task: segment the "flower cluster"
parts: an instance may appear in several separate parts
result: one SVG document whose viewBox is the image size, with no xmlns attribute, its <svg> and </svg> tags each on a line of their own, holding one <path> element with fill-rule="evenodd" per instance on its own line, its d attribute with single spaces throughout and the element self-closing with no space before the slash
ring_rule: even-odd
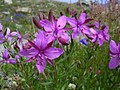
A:
<svg viewBox="0 0 120 90">
<path fill-rule="evenodd" d="M 118 68 L 118 66 L 120 63 L 120 42 L 118 43 L 118 47 L 115 42 L 116 41 L 111 40 L 110 43 L 110 56 L 112 57 L 109 63 L 109 68 L 111 69 L 115 69 L 117 66 Z"/>
<path fill-rule="evenodd" d="M 40 29 L 36 32 L 35 37 L 33 40 L 27 39 L 27 41 L 25 44 L 22 42 L 22 38 L 23 38 L 18 31 L 16 32 L 11 32 L 9 28 L 6 29 L 5 33 L 3 33 L 3 27 L 0 23 L 0 42 L 1 44 L 7 41 L 11 42 L 14 36 L 17 36 L 17 40 L 15 45 L 14 47 L 18 49 L 19 49 L 18 55 L 16 55 L 16 57 L 17 59 L 24 56 L 27 58 L 27 62 L 31 62 L 34 61 L 36 62 L 36 66 L 39 72 L 40 73 L 44 72 L 45 67 L 47 62 L 52 65 L 54 66 L 54 64 L 53 60 L 57 58 L 61 55 L 62 55 L 64 51 L 62 48 L 64 45 L 68 45 L 72 42 L 69 40 L 75 40 L 76 38 L 81 36 L 85 38 L 83 39 L 81 39 L 80 42 L 85 45 L 88 45 L 88 43 L 86 39 L 89 39 L 91 42 L 96 43 L 100 46 L 102 46 L 104 42 L 109 40 L 110 36 L 108 33 L 109 29 L 107 25 L 100 25 L 102 24 L 98 21 L 93 21 L 95 20 L 87 17 L 87 13 L 85 11 L 80 14 L 79 18 L 77 18 L 77 14 L 74 13 L 76 12 L 71 12 L 71 15 L 69 15 L 73 17 L 68 17 L 64 14 L 62 13 L 60 17 L 58 18 L 55 17 L 52 10 L 50 10 L 49 13 L 48 18 L 43 15 L 45 14 L 41 13 L 40 13 L 39 17 L 40 19 L 35 18 L 37 17 L 33 17 L 33 23 Z M 4 62 L 12 64 L 14 64 L 18 62 L 13 59 L 10 59 L 10 55 L 9 54 L 8 49 L 4 49 L 6 50 L 2 53 L 2 57 L 3 59 L 1 62 L 5 63 Z M 117 66 L 118 64 L 116 65 L 112 65 L 111 62 L 113 62 L 113 60 L 111 60 L 109 66 L 112 68 Z M 112 55 L 112 56 L 119 52 L 116 51 L 111 51 Z M 59 44 L 61 48 L 55 48 L 57 42 Z M 21 42 L 21 48 L 18 44 L 18 40 L 20 44 Z M 116 59 L 119 55 L 117 54 L 114 58 Z M 111 46 L 112 48 L 112 45 Z"/>
<path fill-rule="evenodd" d="M 0 22 L 0 44 L 4 44 L 5 49 L 3 53 L 2 51 L 2 56 L 1 56 L 3 60 L 0 60 L 0 63 L 5 63 L 14 64 L 18 62 L 16 60 L 10 56 L 8 46 L 7 48 L 6 42 L 10 44 L 15 36 L 17 36 L 17 40 L 21 39 L 19 37 L 20 33 L 18 31 L 14 32 L 11 32 L 10 28 L 6 28 L 6 30 L 4 33 L 3 29 L 3 27 Z M 10 48 L 11 48 L 11 47 L 10 46 Z"/>
<path fill-rule="evenodd" d="M 49 42 L 48 36 L 46 36 L 44 31 L 41 31 L 39 30 L 36 36 L 36 39 L 32 41 L 30 41 L 28 42 L 30 46 L 30 48 L 27 48 L 20 51 L 19 54 L 22 56 L 26 56 L 28 58 L 27 62 L 30 62 L 34 60 L 36 61 L 36 66 L 40 74 L 41 73 L 44 71 L 44 70 L 46 66 L 46 61 L 52 65 L 53 65 L 53 61 L 54 59 L 59 57 L 63 52 L 64 51 L 60 48 L 56 48 L 52 47 L 52 42 Z"/>
<path fill-rule="evenodd" d="M 36 26 L 41 29 L 43 28 L 43 29 L 48 36 L 50 37 L 50 41 L 51 41 L 55 42 L 54 41 L 58 40 L 59 44 L 62 45 L 68 45 L 70 40 L 69 40 L 71 36 L 74 41 L 77 37 L 82 36 L 87 38 L 91 40 L 90 41 L 95 43 L 95 42 L 99 44 L 99 46 L 103 46 L 101 45 L 106 41 L 108 41 L 110 37 L 108 33 L 109 29 L 107 25 L 101 25 L 101 24 L 98 20 L 98 22 L 93 20 L 93 19 L 87 17 L 87 13 L 85 11 L 80 14 L 79 18 L 78 19 L 76 15 L 75 15 L 71 17 L 68 17 L 63 14 L 57 19 L 53 14 L 52 10 L 50 10 L 48 18 L 44 17 L 43 13 L 41 17 L 41 13 L 40 16 L 40 20 L 36 19 L 38 18 L 33 17 L 33 21 Z M 87 45 L 86 42 L 87 44 L 86 40 L 84 39 L 82 40 L 83 44 L 85 40 L 86 43 L 85 44 Z M 88 22 L 93 22 L 91 21 L 95 22 L 92 24 Z M 72 34 L 68 32 L 72 31 Z M 69 26 L 71 28 L 66 28 Z"/>
</svg>

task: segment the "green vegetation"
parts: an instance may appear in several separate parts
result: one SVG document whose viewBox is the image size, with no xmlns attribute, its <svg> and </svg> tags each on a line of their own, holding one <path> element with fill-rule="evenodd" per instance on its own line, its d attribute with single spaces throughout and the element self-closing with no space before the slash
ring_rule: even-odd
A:
<svg viewBox="0 0 120 90">
<path fill-rule="evenodd" d="M 107 42 L 103 45 L 100 47 L 94 44 L 89 43 L 89 45 L 87 46 L 82 45 L 78 42 L 74 42 L 74 45 L 71 46 L 74 47 L 70 50 L 67 46 L 63 49 L 67 51 L 62 56 L 54 61 L 55 63 L 55 67 L 48 65 L 47 66 L 44 74 L 39 74 L 35 66 L 35 62 L 29 63 L 24 63 L 13 65 L 5 64 L 7 65 L 0 65 L 0 89 L 3 90 L 69 90 L 70 88 L 68 87 L 70 83 L 77 85 L 75 90 L 120 90 L 120 68 L 114 69 L 116 70 L 111 70 L 108 68 L 108 64 L 110 59 L 109 52 L 109 42 Z M 81 7 L 76 5 L 77 4 L 69 4 L 57 2 L 49 2 L 47 1 L 38 3 L 32 2 L 23 2 L 21 3 L 14 1 L 14 3 L 10 5 L 5 4 L 4 6 L 0 0 L 0 21 L 4 27 L 9 27 L 13 31 L 19 30 L 21 34 L 28 34 L 28 33 L 32 35 L 34 34 L 34 32 L 38 30 L 35 26 L 32 21 L 32 17 L 35 16 L 40 12 L 44 12 L 47 17 L 49 9 L 53 9 L 55 15 L 57 16 L 61 15 L 58 13 L 66 11 L 66 8 L 69 7 L 73 9 L 77 10 L 77 12 L 82 12 Z M 113 23 L 108 27 L 110 28 L 109 32 L 111 36 L 111 38 L 117 42 L 120 40 L 120 34 L 118 29 L 117 31 L 117 27 L 115 22 L 105 22 L 108 23 Z M 8 87 L 7 80 L 4 78 L 10 78 L 14 81 L 15 81 L 17 85 L 12 87 Z M 20 7 L 27 7 L 32 11 L 28 12 L 17 12 L 16 9 Z M 5 73 L 4 77 L 1 76 L 1 72 Z M 2 12 L 10 12 L 10 14 L 5 14 Z M 22 16 L 17 16 L 16 14 L 20 14 Z M 25 60 L 24 56 L 22 60 Z M 105 19 L 104 17 L 103 20 Z M 73 90 L 75 89 L 70 89 Z"/>
</svg>

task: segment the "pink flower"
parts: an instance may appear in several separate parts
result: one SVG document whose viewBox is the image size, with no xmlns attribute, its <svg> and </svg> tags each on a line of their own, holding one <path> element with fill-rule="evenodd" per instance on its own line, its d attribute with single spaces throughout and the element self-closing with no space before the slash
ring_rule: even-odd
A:
<svg viewBox="0 0 120 90">
<path fill-rule="evenodd" d="M 52 21 L 50 21 L 46 19 L 41 20 L 40 23 L 44 28 L 48 36 L 50 37 L 51 41 L 55 41 L 57 39 L 59 41 L 60 45 L 65 45 L 69 43 L 69 38 L 68 34 L 67 34 L 65 29 L 64 29 L 66 25 L 66 16 L 64 15 L 60 17 L 59 17 L 57 21 L 55 18 L 52 18 Z"/>
<path fill-rule="evenodd" d="M 10 59 L 10 56 L 8 52 L 8 49 L 4 49 L 6 50 L 2 53 L 2 58 L 4 59 L 0 61 L 0 63 L 4 63 L 15 64 L 16 62 L 16 60 L 12 59 Z"/>
<path fill-rule="evenodd" d="M 28 58 L 27 62 L 32 62 L 30 61 L 36 60 L 36 66 L 39 72 L 40 73 L 44 72 L 45 66 L 46 68 L 46 64 L 47 60 L 50 64 L 53 64 L 53 60 L 56 58 L 58 58 L 62 53 L 63 55 L 63 50 L 60 48 L 55 48 L 51 47 L 52 43 L 47 40 L 49 40 L 44 31 L 38 31 L 37 36 L 36 34 L 36 39 L 33 43 L 33 41 L 29 41 L 29 44 L 31 44 L 31 48 L 27 48 L 19 52 L 20 55 L 22 56 L 26 56 Z"/>
<path fill-rule="evenodd" d="M 118 47 L 115 42 L 116 41 L 111 40 L 110 43 L 110 54 L 111 58 L 109 63 L 109 67 L 110 69 L 114 69 L 119 66 L 120 62 L 120 42 L 118 43 Z"/>
</svg>

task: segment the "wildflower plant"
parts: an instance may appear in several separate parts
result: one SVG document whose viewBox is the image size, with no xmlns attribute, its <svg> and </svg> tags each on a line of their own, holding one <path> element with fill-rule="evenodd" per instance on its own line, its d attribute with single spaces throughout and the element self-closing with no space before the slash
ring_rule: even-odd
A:
<svg viewBox="0 0 120 90">
<path fill-rule="evenodd" d="M 120 60 L 119 59 L 120 47 L 120 43 L 118 43 L 118 47 L 115 42 L 116 41 L 111 40 L 110 43 L 110 54 L 111 58 L 109 63 L 109 67 L 110 69 L 114 69 L 119 66 Z"/>
<path fill-rule="evenodd" d="M 82 65 L 81 62 L 77 61 L 71 63 L 70 59 L 71 53 L 74 54 L 73 51 L 77 46 L 80 43 L 84 45 L 82 49 L 87 48 L 85 47 L 91 48 L 87 53 L 89 54 L 87 58 L 88 59 L 94 58 L 94 53 L 99 45 L 100 48 L 105 42 L 109 41 L 110 38 L 108 25 L 104 24 L 103 26 L 100 22 L 88 17 L 87 13 L 84 10 L 77 18 L 77 14 L 75 14 L 75 11 L 71 12 L 69 16 L 69 17 L 63 13 L 62 13 L 60 17 L 56 18 L 51 9 L 47 18 L 43 13 L 39 13 L 39 19 L 35 17 L 33 17 L 33 22 L 38 29 L 37 32 L 35 32 L 33 36 L 29 37 L 29 38 L 24 35 L 22 36 L 18 30 L 14 31 L 11 31 L 10 28 L 7 28 L 6 31 L 3 31 L 3 27 L 0 23 L 0 44 L 2 44 L 3 45 L 5 50 L 2 52 L 1 59 L 0 63 L 12 64 L 13 68 L 17 70 L 17 68 L 20 72 L 24 73 L 25 77 L 30 81 L 31 80 L 27 78 L 27 74 L 30 79 L 31 76 L 38 79 L 38 73 L 40 74 L 42 73 L 47 80 L 47 75 L 51 77 L 51 72 L 47 69 L 51 67 L 55 69 L 52 72 L 56 81 L 57 84 L 58 82 L 56 78 L 57 70 L 56 66 L 59 66 L 60 63 L 65 60 L 67 64 L 70 64 L 70 67 L 74 67 L 78 65 Z M 114 69 L 119 66 L 119 61 L 120 63 L 119 56 L 119 45 L 118 43 L 118 47 L 113 40 L 111 40 L 110 45 L 110 56 L 112 57 L 109 63 L 109 67 L 110 69 Z M 93 77 L 92 74 L 92 67 L 90 64 L 90 72 L 91 78 L 97 77 L 101 72 L 97 70 L 97 72 Z M 77 43 L 76 45 L 76 42 L 77 37 L 81 37 Z M 67 68 L 66 64 L 63 64 L 65 70 Z M 28 70 L 25 71 L 23 70 L 27 67 Z M 33 73 L 29 76 L 29 72 Z M 26 42 L 23 42 L 25 38 Z M 84 75 L 86 75 L 86 72 L 84 72 Z M 76 85 L 73 87 L 76 88 Z M 47 66 L 52 65 L 49 67 Z M 21 67 L 21 69 L 18 68 Z M 81 52 L 83 51 L 78 51 Z M 36 70 L 37 67 L 37 72 Z M 29 71 L 28 73 L 26 72 Z M 63 72 L 65 75 L 64 71 Z M 37 74 L 35 73 L 38 72 Z"/>
<path fill-rule="evenodd" d="M 36 66 L 39 72 L 40 73 L 44 72 L 44 70 L 46 66 L 46 61 L 47 61 L 52 65 L 53 65 L 53 61 L 56 57 L 57 59 L 62 53 L 63 55 L 63 50 L 60 48 L 54 48 L 50 46 L 52 46 L 52 42 L 49 42 L 49 37 L 46 36 L 44 31 L 38 31 L 38 33 L 37 33 L 35 41 L 29 41 L 29 42 L 31 46 L 30 48 L 24 49 L 19 52 L 20 55 L 22 56 L 26 56 L 28 58 L 27 62 L 30 62 L 34 60 L 36 61 Z"/>
</svg>

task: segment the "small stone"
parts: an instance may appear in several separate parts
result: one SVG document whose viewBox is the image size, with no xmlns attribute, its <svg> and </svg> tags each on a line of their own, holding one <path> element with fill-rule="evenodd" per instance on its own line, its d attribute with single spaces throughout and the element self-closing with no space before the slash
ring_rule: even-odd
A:
<svg viewBox="0 0 120 90">
<path fill-rule="evenodd" d="M 3 45 L 1 43 L 0 46 L 0 56 L 2 55 L 2 53 L 5 49 Z M 2 59 L 2 57 L 1 56 L 0 58 L 1 61 Z"/>
<path fill-rule="evenodd" d="M 4 0 L 4 3 L 8 4 L 12 4 L 13 3 L 12 0 Z"/>
<path fill-rule="evenodd" d="M 17 85 L 18 87 L 17 82 L 13 81 L 12 84 L 13 86 L 17 87 Z"/>
<path fill-rule="evenodd" d="M 76 89 L 76 85 L 71 83 L 68 85 L 68 89 L 75 90 Z"/>
<path fill-rule="evenodd" d="M 9 11 L 5 11 L 1 13 L 4 13 L 2 14 L 8 15 L 11 13 Z"/>
<path fill-rule="evenodd" d="M 4 72 L 0 71 L 0 77 L 4 77 L 5 76 Z"/>
<path fill-rule="evenodd" d="M 27 7 L 20 7 L 16 9 L 16 12 L 25 12 L 25 13 L 29 12 L 30 14 L 31 10 L 31 9 Z"/>
</svg>

